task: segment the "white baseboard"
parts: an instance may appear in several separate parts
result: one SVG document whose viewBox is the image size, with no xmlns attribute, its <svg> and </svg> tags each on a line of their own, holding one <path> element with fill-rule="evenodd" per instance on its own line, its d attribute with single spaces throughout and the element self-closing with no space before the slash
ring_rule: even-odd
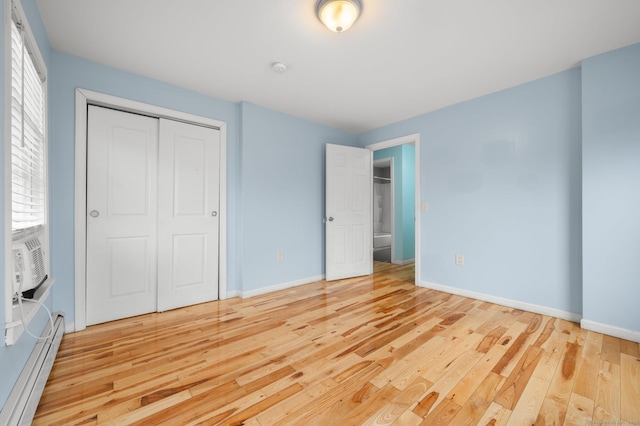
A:
<svg viewBox="0 0 640 426">
<path fill-rule="evenodd" d="M 397 260 L 393 259 L 391 263 L 403 266 L 415 262 L 415 259 L 401 260 Z"/>
<path fill-rule="evenodd" d="M 573 322 L 580 323 L 582 317 L 580 314 L 548 307 L 500 297 L 475 292 L 467 290 L 424 281 L 420 281 L 420 286 L 436 290 L 463 296 L 475 299 L 489 302 L 513 308 L 532 312 L 567 320 Z"/>
<path fill-rule="evenodd" d="M 271 286 L 245 291 L 240 292 L 239 296 L 244 299 L 276 291 L 283 290 L 294 287 L 315 282 L 323 280 L 326 277 L 323 275 L 318 275 L 293 281 L 277 284 Z"/>
<path fill-rule="evenodd" d="M 615 337 L 640 343 L 640 331 L 636 331 L 622 328 L 615 326 L 605 324 L 585 319 L 580 320 L 580 326 L 584 329 L 593 331 L 609 335 Z"/>
<path fill-rule="evenodd" d="M 240 297 L 241 296 L 241 292 L 237 290 L 226 291 L 226 296 L 224 299 L 224 300 L 236 297 Z"/>
<path fill-rule="evenodd" d="M 66 334 L 75 332 L 75 322 L 71 322 L 69 323 L 65 323 L 65 328 L 64 333 Z"/>
</svg>

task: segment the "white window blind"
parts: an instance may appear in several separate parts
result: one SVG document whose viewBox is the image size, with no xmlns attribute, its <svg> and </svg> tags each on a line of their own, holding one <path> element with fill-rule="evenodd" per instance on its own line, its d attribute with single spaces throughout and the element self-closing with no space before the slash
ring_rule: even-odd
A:
<svg viewBox="0 0 640 426">
<path fill-rule="evenodd" d="M 11 120 L 12 186 L 12 230 L 14 234 L 21 231 L 44 226 L 46 210 L 46 169 L 44 123 L 45 108 L 44 82 L 39 73 L 25 40 L 21 24 L 12 18 L 12 101 Z"/>
</svg>

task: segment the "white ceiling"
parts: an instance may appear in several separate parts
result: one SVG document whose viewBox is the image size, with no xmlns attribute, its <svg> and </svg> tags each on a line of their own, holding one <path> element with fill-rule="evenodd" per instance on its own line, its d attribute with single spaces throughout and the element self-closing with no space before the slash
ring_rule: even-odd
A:
<svg viewBox="0 0 640 426">
<path fill-rule="evenodd" d="M 246 101 L 352 132 L 364 131 L 575 67 L 584 58 L 640 41 L 640 0 L 363 0 L 363 14 L 351 29 L 341 34 L 330 32 L 316 18 L 314 0 L 37 0 L 54 49 L 234 102 Z M 288 63 L 287 73 L 277 74 L 271 70 L 271 63 L 278 60 Z"/>
</svg>

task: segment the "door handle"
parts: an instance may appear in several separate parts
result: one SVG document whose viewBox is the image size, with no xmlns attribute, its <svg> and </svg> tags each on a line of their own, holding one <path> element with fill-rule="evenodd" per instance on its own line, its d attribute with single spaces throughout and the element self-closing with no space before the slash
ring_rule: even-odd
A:
<svg viewBox="0 0 640 426">
<path fill-rule="evenodd" d="M 92 210 L 89 214 L 91 217 L 96 218 L 100 215 L 99 211 L 95 210 Z"/>
<path fill-rule="evenodd" d="M 329 217 L 328 220 L 330 222 L 331 222 L 335 219 L 333 217 Z"/>
<path fill-rule="evenodd" d="M 216 217 L 218 215 L 217 211 L 212 211 L 211 214 L 212 217 Z"/>
</svg>

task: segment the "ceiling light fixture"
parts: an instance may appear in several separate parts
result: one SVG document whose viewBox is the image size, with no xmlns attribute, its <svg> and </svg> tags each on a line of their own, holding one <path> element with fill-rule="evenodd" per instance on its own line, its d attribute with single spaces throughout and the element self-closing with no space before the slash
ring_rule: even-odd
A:
<svg viewBox="0 0 640 426">
<path fill-rule="evenodd" d="M 362 9 L 362 5 L 360 0 L 319 0 L 316 7 L 316 14 L 319 20 L 332 31 L 340 33 L 349 29 L 358 18 Z"/>
</svg>

